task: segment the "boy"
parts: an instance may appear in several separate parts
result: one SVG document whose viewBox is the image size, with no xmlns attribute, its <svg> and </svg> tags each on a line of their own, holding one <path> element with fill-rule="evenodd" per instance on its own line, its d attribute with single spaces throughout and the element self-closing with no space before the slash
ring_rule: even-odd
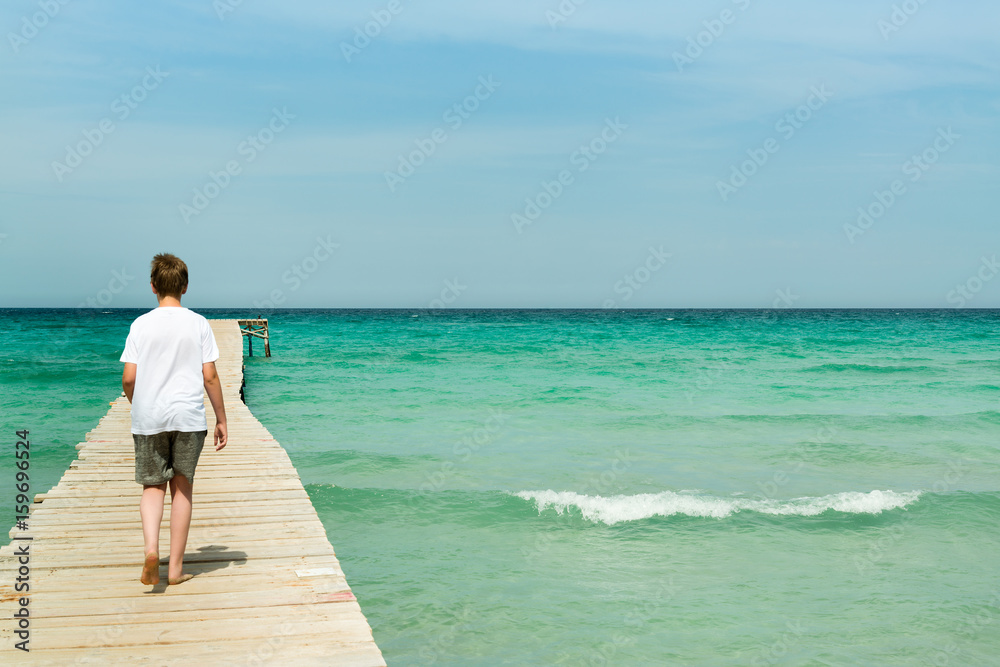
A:
<svg viewBox="0 0 1000 667">
<path fill-rule="evenodd" d="M 181 571 L 191 518 L 193 481 L 196 466 L 207 435 L 207 427 L 202 390 L 208 394 L 216 416 L 214 439 L 217 452 L 227 445 L 227 422 L 220 382 L 214 363 L 219 353 L 210 325 L 204 317 L 180 305 L 180 299 L 188 287 L 187 265 L 173 254 L 158 254 L 153 259 L 151 269 L 151 288 L 158 301 L 158 307 L 136 319 L 131 326 L 120 361 L 125 362 L 122 385 L 130 402 L 135 458 L 136 482 L 143 485 L 140 509 L 145 547 L 145 560 L 140 579 L 143 584 L 154 585 L 159 582 L 159 535 L 166 489 L 169 481 L 171 495 L 169 584 L 179 584 L 194 577 Z"/>
</svg>

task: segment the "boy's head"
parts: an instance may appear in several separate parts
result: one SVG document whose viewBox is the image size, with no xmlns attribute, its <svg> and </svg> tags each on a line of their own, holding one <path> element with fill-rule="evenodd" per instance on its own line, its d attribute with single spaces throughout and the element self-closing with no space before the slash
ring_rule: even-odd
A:
<svg viewBox="0 0 1000 667">
<path fill-rule="evenodd" d="M 156 254 L 152 261 L 150 281 L 159 298 L 171 296 L 179 299 L 186 290 L 188 285 L 188 270 L 186 264 L 176 256 L 166 253 Z"/>
</svg>

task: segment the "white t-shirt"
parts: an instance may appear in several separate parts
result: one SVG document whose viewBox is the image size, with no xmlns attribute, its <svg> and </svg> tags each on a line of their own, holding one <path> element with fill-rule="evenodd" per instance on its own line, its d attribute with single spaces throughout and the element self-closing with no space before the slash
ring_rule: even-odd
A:
<svg viewBox="0 0 1000 667">
<path fill-rule="evenodd" d="M 219 352 L 211 327 L 206 318 L 184 307 L 159 307 L 135 319 L 131 326 L 120 361 L 137 364 L 137 372 L 131 408 L 132 433 L 149 435 L 169 431 L 195 432 L 207 430 L 204 402 L 204 380 L 202 364 L 218 360 Z"/>
</svg>

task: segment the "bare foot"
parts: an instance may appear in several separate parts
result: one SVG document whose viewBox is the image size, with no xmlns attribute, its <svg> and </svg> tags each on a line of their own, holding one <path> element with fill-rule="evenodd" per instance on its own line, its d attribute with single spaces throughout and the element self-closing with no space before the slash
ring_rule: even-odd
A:
<svg viewBox="0 0 1000 667">
<path fill-rule="evenodd" d="M 168 584 L 172 585 L 176 585 L 187 581 L 193 578 L 194 575 L 190 574 L 183 574 L 178 577 L 168 577 Z"/>
<path fill-rule="evenodd" d="M 144 585 L 156 585 L 159 581 L 159 560 L 158 553 L 154 551 L 148 553 L 145 558 L 144 564 L 140 580 Z"/>
</svg>

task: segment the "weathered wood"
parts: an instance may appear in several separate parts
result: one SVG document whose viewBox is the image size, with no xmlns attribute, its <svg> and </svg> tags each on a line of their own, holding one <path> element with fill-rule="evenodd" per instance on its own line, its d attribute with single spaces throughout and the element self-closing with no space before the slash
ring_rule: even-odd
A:
<svg viewBox="0 0 1000 667">
<path fill-rule="evenodd" d="M 221 355 L 217 363 L 229 420 L 229 445 L 217 453 L 210 441 L 215 425 L 210 402 L 206 399 L 210 435 L 195 477 L 194 508 L 184 568 L 196 577 L 180 586 L 166 585 L 171 501 L 167 493 L 160 535 L 161 583 L 150 588 L 138 581 L 144 551 L 138 503 L 142 488 L 134 482 L 134 458 L 128 400 L 120 396 L 78 446 L 78 456 L 54 488 L 36 495 L 28 519 L 29 531 L 11 529 L 11 537 L 31 536 L 31 653 L 16 650 L 13 623 L 0 623 L 0 664 L 51 665 L 78 664 L 168 665 L 206 661 L 213 665 L 262 664 L 381 666 L 385 663 L 315 511 L 285 450 L 242 403 L 242 324 L 263 340 L 269 357 L 267 320 L 212 320 Z M 0 550 L 0 605 L 12 612 L 21 593 L 13 590 L 18 564 L 14 551 L 26 541 L 15 541 Z"/>
<path fill-rule="evenodd" d="M 270 357 L 268 319 L 257 319 L 255 320 L 237 320 L 242 335 L 247 337 L 248 341 L 248 348 L 249 356 L 253 357 L 252 346 L 253 338 L 262 338 L 265 346 L 265 356 Z"/>
</svg>

